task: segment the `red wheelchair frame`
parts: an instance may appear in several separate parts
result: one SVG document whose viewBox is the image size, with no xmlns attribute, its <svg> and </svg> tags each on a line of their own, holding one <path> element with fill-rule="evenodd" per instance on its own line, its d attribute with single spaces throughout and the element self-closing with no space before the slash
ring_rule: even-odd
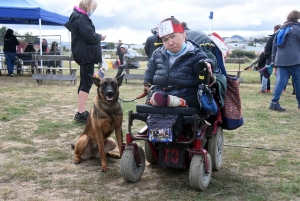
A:
<svg viewBox="0 0 300 201">
<path fill-rule="evenodd" d="M 212 116 L 205 114 L 205 112 L 195 108 L 187 108 L 181 107 L 175 108 L 159 107 L 155 107 L 144 104 L 145 105 L 137 105 L 136 113 L 129 111 L 128 128 L 128 132 L 126 135 L 126 141 L 123 145 L 123 154 L 121 158 L 121 174 L 126 181 L 137 182 L 141 177 L 144 171 L 145 165 L 145 155 L 147 160 L 151 164 L 157 164 L 160 166 L 184 169 L 190 166 L 189 173 L 189 178 L 191 187 L 197 190 L 205 190 L 208 186 L 211 179 L 212 171 L 216 171 L 220 169 L 222 163 L 224 142 L 223 137 L 222 120 L 221 109 L 219 108 L 217 114 Z M 177 114 L 181 115 L 193 123 L 188 123 L 182 133 L 175 141 L 166 143 L 164 142 L 154 142 L 149 141 L 147 126 L 143 127 L 137 134 L 133 134 L 131 130 L 134 120 L 146 121 L 148 114 Z M 145 151 L 135 143 L 134 140 L 145 140 Z"/>
</svg>

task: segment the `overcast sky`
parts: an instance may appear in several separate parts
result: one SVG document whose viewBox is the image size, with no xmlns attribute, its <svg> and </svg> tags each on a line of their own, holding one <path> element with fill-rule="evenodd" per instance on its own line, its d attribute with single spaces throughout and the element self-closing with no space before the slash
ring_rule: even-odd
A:
<svg viewBox="0 0 300 201">
<path fill-rule="evenodd" d="M 277 1 L 273 0 L 97 0 L 98 6 L 91 18 L 96 28 L 97 32 L 107 36 L 105 41 L 110 42 L 117 42 L 119 38 L 126 43 L 142 44 L 151 33 L 151 28 L 155 27 L 160 21 L 173 15 L 180 21 L 186 22 L 189 28 L 195 30 L 201 30 L 208 34 L 211 21 L 212 23 L 212 31 L 216 32 L 223 37 L 230 37 L 233 35 L 239 35 L 246 38 L 252 37 L 266 36 L 273 33 L 273 27 L 277 24 L 282 24 L 286 19 L 289 12 L 295 9 L 300 9 L 300 0 L 294 0 Z M 78 6 L 79 0 L 35 0 L 51 11 L 67 16 L 71 14 L 74 6 Z M 68 32 L 64 27 L 42 26 L 42 35 L 60 34 L 62 37 L 62 41 L 68 41 Z M 35 35 L 39 35 L 39 31 L 38 26 L 31 25 L 26 27 L 18 25 L 0 25 L 12 28 L 21 34 L 30 31 Z M 212 22 L 208 17 L 211 11 L 215 13 Z"/>
</svg>

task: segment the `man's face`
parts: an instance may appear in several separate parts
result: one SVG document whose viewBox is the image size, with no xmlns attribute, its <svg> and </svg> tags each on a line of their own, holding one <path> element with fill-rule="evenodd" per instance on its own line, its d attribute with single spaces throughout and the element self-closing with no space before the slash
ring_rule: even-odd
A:
<svg viewBox="0 0 300 201">
<path fill-rule="evenodd" d="M 173 33 L 162 37 L 162 39 L 164 47 L 172 53 L 176 54 L 177 53 L 181 50 L 182 46 L 185 41 L 186 34 L 184 33 Z"/>
<path fill-rule="evenodd" d="M 120 48 L 123 54 L 127 53 L 126 52 L 125 48 L 121 48 L 123 47 Z"/>
</svg>

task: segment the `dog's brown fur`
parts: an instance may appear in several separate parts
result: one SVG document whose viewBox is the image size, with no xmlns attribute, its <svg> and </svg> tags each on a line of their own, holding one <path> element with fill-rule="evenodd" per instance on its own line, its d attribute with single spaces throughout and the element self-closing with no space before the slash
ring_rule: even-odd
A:
<svg viewBox="0 0 300 201">
<path fill-rule="evenodd" d="M 101 79 L 91 76 L 94 83 L 97 87 L 97 94 L 94 100 L 94 105 L 89 114 L 84 131 L 79 138 L 76 144 L 74 149 L 75 159 L 74 163 L 77 164 L 81 163 L 82 159 L 86 159 L 94 157 L 100 157 L 101 165 L 104 172 L 108 170 L 107 164 L 107 160 L 106 155 L 115 158 L 120 158 L 122 154 L 122 150 L 123 136 L 122 130 L 123 112 L 121 106 L 118 101 L 119 93 L 119 87 L 122 83 L 124 74 L 122 76 L 115 78 L 103 78 Z M 108 152 L 116 147 L 116 143 L 114 139 L 109 136 L 115 131 L 116 138 L 120 154 L 120 155 L 113 153 Z"/>
</svg>

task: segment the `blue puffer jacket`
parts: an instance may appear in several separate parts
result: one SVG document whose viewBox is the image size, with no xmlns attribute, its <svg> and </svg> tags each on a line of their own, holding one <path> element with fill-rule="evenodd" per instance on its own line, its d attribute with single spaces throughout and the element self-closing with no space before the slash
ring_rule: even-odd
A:
<svg viewBox="0 0 300 201">
<path fill-rule="evenodd" d="M 183 97 L 189 94 L 194 93 L 197 91 L 199 84 L 199 80 L 198 76 L 195 72 L 194 69 L 197 64 L 201 59 L 205 59 L 205 61 L 211 63 L 212 67 L 213 65 L 212 61 L 208 59 L 204 51 L 196 44 L 191 41 L 187 41 L 192 43 L 194 47 L 194 50 L 188 51 L 184 54 L 178 57 L 170 68 L 169 63 L 169 55 L 166 51 L 166 47 L 162 47 L 156 50 L 148 62 L 147 70 L 145 72 L 144 80 L 144 84 L 157 85 L 161 87 L 171 86 L 175 88 L 165 94 L 168 94 Z"/>
</svg>

